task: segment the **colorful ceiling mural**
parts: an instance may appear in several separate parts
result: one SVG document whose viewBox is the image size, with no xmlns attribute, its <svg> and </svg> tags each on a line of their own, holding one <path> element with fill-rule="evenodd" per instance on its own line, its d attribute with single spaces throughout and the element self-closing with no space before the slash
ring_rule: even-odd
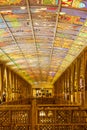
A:
<svg viewBox="0 0 87 130">
<path fill-rule="evenodd" d="M 1 62 L 2 60 L 4 64 L 12 69 L 23 77 L 31 84 L 33 84 L 41 82 L 48 82 L 53 84 L 57 79 L 73 61 L 79 54 L 87 45 L 87 0 L 2 0 L 4 1 L 0 1 L 0 56 Z"/>
</svg>

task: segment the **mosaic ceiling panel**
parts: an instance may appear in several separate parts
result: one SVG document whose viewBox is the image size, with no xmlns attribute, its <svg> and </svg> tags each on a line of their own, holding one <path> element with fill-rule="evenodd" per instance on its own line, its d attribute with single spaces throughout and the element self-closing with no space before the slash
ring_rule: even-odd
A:
<svg viewBox="0 0 87 130">
<path fill-rule="evenodd" d="M 87 0 L 2 0 L 4 1 L 0 1 L 0 59 L 9 67 L 25 78 L 28 82 L 32 84 L 40 82 L 47 82 L 54 83 L 56 80 L 64 71 L 71 63 L 76 57 L 87 45 Z"/>
</svg>

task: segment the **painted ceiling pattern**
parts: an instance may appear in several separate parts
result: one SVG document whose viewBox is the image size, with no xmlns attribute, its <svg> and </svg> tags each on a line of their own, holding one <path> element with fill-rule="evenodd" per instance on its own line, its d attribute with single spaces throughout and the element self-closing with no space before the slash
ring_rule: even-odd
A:
<svg viewBox="0 0 87 130">
<path fill-rule="evenodd" d="M 6 64 L 6 65 L 25 78 L 30 84 L 41 82 L 47 82 L 54 83 L 56 80 L 64 71 L 78 55 L 87 45 L 87 0 L 0 0 L 0 60 Z"/>
</svg>

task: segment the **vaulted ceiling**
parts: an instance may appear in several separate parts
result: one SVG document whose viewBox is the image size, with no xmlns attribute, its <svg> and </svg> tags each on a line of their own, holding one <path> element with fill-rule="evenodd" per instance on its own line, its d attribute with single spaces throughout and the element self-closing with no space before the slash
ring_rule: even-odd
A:
<svg viewBox="0 0 87 130">
<path fill-rule="evenodd" d="M 87 45 L 87 0 L 0 0 L 0 60 L 7 66 L 26 79 L 29 83 L 34 84 L 32 83 L 45 82 L 54 83 L 56 80 L 64 71 L 79 54 Z"/>
</svg>

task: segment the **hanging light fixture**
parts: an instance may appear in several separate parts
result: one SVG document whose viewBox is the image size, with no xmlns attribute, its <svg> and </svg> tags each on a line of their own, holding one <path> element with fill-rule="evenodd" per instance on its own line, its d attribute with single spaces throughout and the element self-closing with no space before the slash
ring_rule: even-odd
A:
<svg viewBox="0 0 87 130">
<path fill-rule="evenodd" d="M 39 112 L 39 116 L 41 117 L 46 116 L 45 110 L 44 112 L 43 110 Z"/>
<path fill-rule="evenodd" d="M 48 112 L 48 117 L 52 117 L 53 115 L 53 113 L 50 109 Z"/>
</svg>

